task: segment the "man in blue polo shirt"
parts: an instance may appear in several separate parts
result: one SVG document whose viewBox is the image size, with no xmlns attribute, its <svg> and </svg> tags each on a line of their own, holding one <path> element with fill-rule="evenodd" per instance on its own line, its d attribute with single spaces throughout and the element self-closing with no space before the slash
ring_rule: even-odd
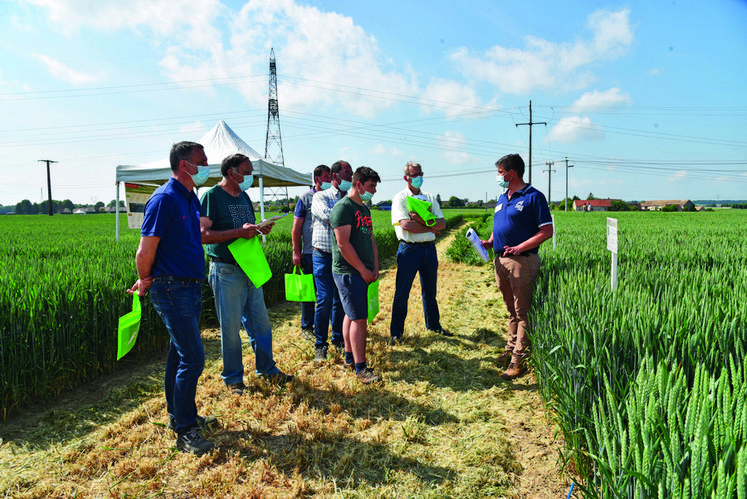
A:
<svg viewBox="0 0 747 499">
<path fill-rule="evenodd" d="M 494 226 L 490 239 L 481 243 L 487 248 L 492 247 L 496 255 L 495 262 L 496 279 L 509 315 L 508 338 L 504 353 L 497 359 L 502 366 L 509 362 L 509 367 L 500 377 L 506 380 L 511 380 L 526 372 L 525 355 L 530 342 L 528 334 L 528 315 L 532 302 L 534 284 L 540 267 L 538 249 L 542 242 L 552 237 L 553 227 L 547 200 L 541 192 L 523 181 L 525 167 L 524 162 L 518 154 L 509 154 L 496 161 L 499 186 L 507 190 L 499 197 L 494 214 Z"/>
<path fill-rule="evenodd" d="M 204 367 L 205 356 L 199 328 L 202 300 L 202 283 L 205 278 L 205 262 L 200 233 L 200 203 L 192 189 L 208 180 L 209 171 L 203 145 L 192 142 L 181 142 L 173 145 L 170 155 L 172 174 L 169 182 L 157 188 L 145 206 L 140 242 L 136 255 L 136 266 L 139 278 L 128 292 L 144 296 L 149 290 L 154 308 L 162 319 L 170 335 L 170 343 L 165 372 L 165 393 L 169 418 L 169 427 L 177 433 L 176 445 L 179 450 L 200 455 L 214 448 L 213 444 L 202 436 L 200 429 L 216 422 L 215 417 L 198 417 L 195 399 L 197 383 Z"/>
</svg>

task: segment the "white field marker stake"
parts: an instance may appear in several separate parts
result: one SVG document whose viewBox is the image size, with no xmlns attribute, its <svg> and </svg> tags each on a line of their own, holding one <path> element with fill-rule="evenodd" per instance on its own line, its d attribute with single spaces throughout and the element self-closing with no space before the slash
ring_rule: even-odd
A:
<svg viewBox="0 0 747 499">
<path fill-rule="evenodd" d="M 552 225 L 553 229 L 553 233 L 552 237 L 553 243 L 553 250 L 556 250 L 556 228 L 554 214 L 551 214 Z"/>
<path fill-rule="evenodd" d="M 607 249 L 612 252 L 611 283 L 611 287 L 612 291 L 615 291 L 617 286 L 618 246 L 617 219 L 607 217 Z"/>
</svg>

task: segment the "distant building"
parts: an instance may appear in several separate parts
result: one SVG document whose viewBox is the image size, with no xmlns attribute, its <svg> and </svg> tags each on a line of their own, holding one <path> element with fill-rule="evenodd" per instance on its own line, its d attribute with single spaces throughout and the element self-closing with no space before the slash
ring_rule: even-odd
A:
<svg viewBox="0 0 747 499">
<path fill-rule="evenodd" d="M 595 199 L 591 200 L 574 200 L 574 211 L 611 211 L 612 206 L 610 199 Z"/>
<path fill-rule="evenodd" d="M 640 209 L 650 211 L 661 211 L 664 207 L 673 205 L 677 207 L 678 211 L 689 211 L 693 210 L 695 206 L 693 202 L 689 200 L 658 200 L 654 201 L 645 201 L 640 204 Z"/>
</svg>

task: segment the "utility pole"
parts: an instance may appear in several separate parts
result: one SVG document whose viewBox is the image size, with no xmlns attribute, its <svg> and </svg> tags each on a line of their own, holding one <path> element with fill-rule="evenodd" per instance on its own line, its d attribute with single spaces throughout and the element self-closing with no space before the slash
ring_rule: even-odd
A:
<svg viewBox="0 0 747 499">
<path fill-rule="evenodd" d="M 566 168 L 566 180 L 565 201 L 565 211 L 567 214 L 568 208 L 568 168 L 573 167 L 574 167 L 574 165 L 570 165 L 569 166 L 567 157 L 565 158 Z"/>
<path fill-rule="evenodd" d="M 531 184 L 532 182 L 532 125 L 543 124 L 547 127 L 547 122 L 532 122 L 532 104 L 530 98 L 529 105 L 529 122 L 516 124 L 516 127 L 525 125 L 529 125 L 529 156 L 528 160 L 529 166 L 529 174 L 528 183 Z"/>
<path fill-rule="evenodd" d="M 38 160 L 38 162 L 42 162 L 46 163 L 47 176 L 48 192 L 48 212 L 49 216 L 53 216 L 52 200 L 51 189 L 50 164 L 51 163 L 56 163 L 59 161 L 47 160 Z"/>
<path fill-rule="evenodd" d="M 549 206 L 551 199 L 551 174 L 556 172 L 556 170 L 552 170 L 552 166 L 554 165 L 554 162 L 549 161 L 547 162 L 546 162 L 548 169 L 543 171 L 549 172 L 548 173 L 548 194 L 547 198 L 548 204 Z"/>
</svg>

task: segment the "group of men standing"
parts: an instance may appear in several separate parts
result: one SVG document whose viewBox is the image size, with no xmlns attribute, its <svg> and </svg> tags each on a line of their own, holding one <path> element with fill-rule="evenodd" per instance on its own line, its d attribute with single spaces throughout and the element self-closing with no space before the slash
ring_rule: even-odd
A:
<svg viewBox="0 0 747 499">
<path fill-rule="evenodd" d="M 143 296 L 150 290 L 152 303 L 171 335 L 165 374 L 165 392 L 170 428 L 177 433 L 177 449 L 201 455 L 215 447 L 200 431 L 218 422 L 214 416 L 198 416 L 195 400 L 197 382 L 204 368 L 205 356 L 199 328 L 205 272 L 205 249 L 210 260 L 208 281 L 213 291 L 220 328 L 223 364 L 222 379 L 232 394 L 241 395 L 245 391 L 240 329 L 243 324 L 255 354 L 256 374 L 278 384 L 292 382 L 293 376 L 280 371 L 272 356 L 272 329 L 261 286 L 256 286 L 236 261 L 228 245 L 235 241 L 269 234 L 274 224 L 258 224 L 246 190 L 253 184 L 253 165 L 247 156 L 233 153 L 221 162 L 222 180 L 198 199 L 193 189 L 206 181 L 209 175 L 208 161 L 202 144 L 184 141 L 173 145 L 170 155 L 172 178 L 153 193 L 146 205 L 136 260 L 138 279 L 128 291 Z M 293 264 L 314 275 L 317 301 L 303 306 L 301 329 L 314 340 L 315 360 L 327 360 L 330 324 L 332 346 L 344 356 L 344 362 L 364 385 L 380 379 L 366 363 L 366 349 L 368 309 L 367 287 L 379 278 L 379 258 L 368 205 L 382 179 L 372 168 L 360 167 L 354 172 L 348 162 L 338 161 L 329 168 L 320 164 L 314 171 L 314 188 L 298 200 L 292 232 Z M 539 263 L 537 248 L 553 231 L 541 207 L 543 195 L 521 180 L 523 166 L 507 156 L 498 161 L 499 183 L 508 186 L 506 203 L 497 206 L 493 234 L 484 244 L 496 250 L 496 277 L 510 315 L 508 344 L 500 362 L 510 359 L 510 366 L 502 377 L 510 380 L 522 373 L 528 340 L 526 316 Z M 408 300 L 415 274 L 420 274 L 426 328 L 444 336 L 453 336 L 442 327 L 436 298 L 438 261 L 434 241 L 446 225 L 438 203 L 432 195 L 422 191 L 423 171 L 420 164 L 410 161 L 404 168 L 405 189 L 395 195 L 392 205 L 392 222 L 400 242 L 397 253 L 397 273 L 390 328 L 392 346 L 402 340 Z M 431 204 L 428 222 L 409 207 L 410 196 Z M 528 256 L 516 264 L 514 258 Z"/>
</svg>

